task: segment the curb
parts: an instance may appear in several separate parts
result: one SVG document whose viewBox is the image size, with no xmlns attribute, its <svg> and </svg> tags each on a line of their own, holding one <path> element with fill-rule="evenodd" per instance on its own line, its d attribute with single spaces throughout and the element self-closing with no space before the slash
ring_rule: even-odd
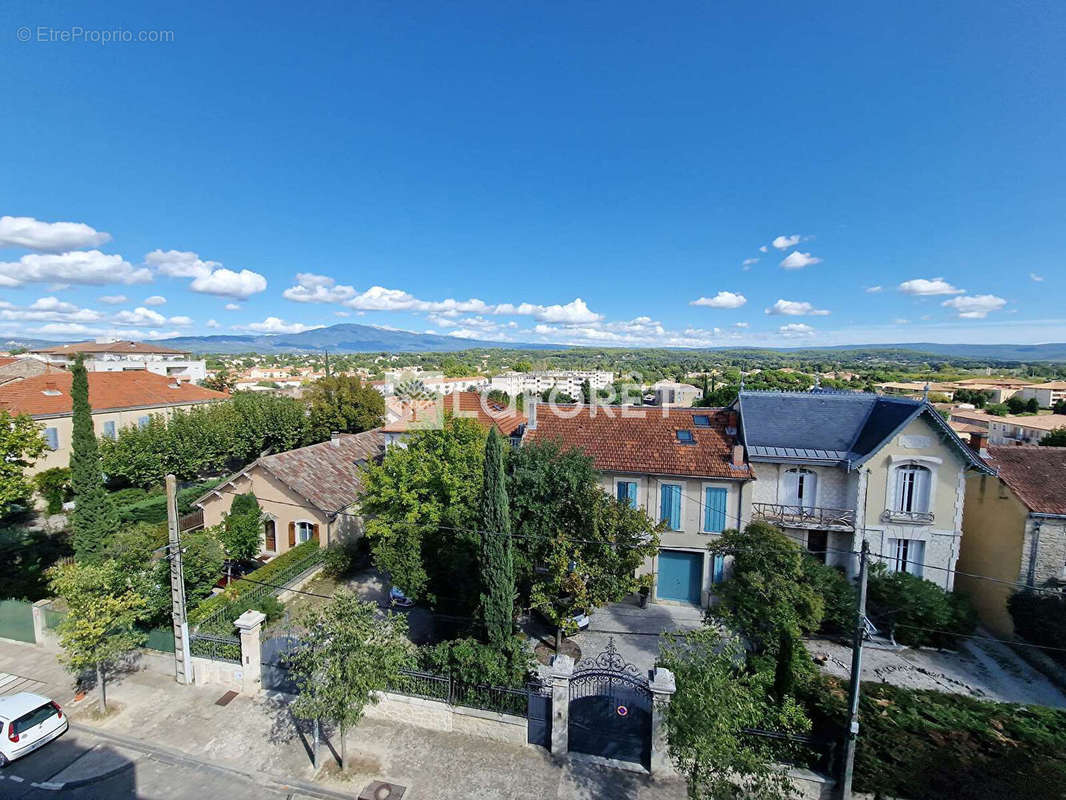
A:
<svg viewBox="0 0 1066 800">
<path fill-rule="evenodd" d="M 71 781 L 58 782 L 48 781 L 33 783 L 31 785 L 36 788 L 48 791 L 63 791 L 70 790 L 86 786 L 101 781 L 106 780 L 126 770 L 131 769 L 135 766 L 133 762 L 128 762 L 92 777 L 79 779 Z"/>
<path fill-rule="evenodd" d="M 146 744 L 143 740 L 129 738 L 80 723 L 70 722 L 71 729 L 90 734 L 127 748 L 141 752 L 168 763 L 180 765 L 189 765 L 238 776 L 259 783 L 267 783 L 282 789 L 294 789 L 304 794 L 323 800 L 351 800 L 352 795 L 327 789 L 309 782 L 265 772 L 244 770 L 222 763 L 197 758 L 175 749 L 163 746 Z M 63 789 L 74 788 L 74 782 L 67 782 L 59 787 Z M 94 778 L 79 782 L 78 785 L 94 782 L 103 778 Z M 59 791 L 42 783 L 38 788 Z M 133 764 L 125 764 L 120 769 L 127 768 Z M 113 770 L 112 775 L 121 770 Z"/>
</svg>

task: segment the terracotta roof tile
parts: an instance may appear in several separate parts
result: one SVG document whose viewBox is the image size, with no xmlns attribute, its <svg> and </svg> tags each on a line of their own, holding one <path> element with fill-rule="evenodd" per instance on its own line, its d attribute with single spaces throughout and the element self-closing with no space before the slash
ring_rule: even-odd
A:
<svg viewBox="0 0 1066 800">
<path fill-rule="evenodd" d="M 485 429 L 494 426 L 505 436 L 509 436 L 526 422 L 526 415 L 485 398 L 480 393 L 463 391 L 446 395 L 438 400 L 412 401 L 406 402 L 402 418 L 385 426 L 382 430 L 387 433 L 400 433 L 430 426 L 438 421 L 440 409 L 455 416 L 476 419 Z"/>
<path fill-rule="evenodd" d="M 1039 513 L 1066 514 L 1066 488 L 1061 477 L 1066 473 L 1066 448 L 1031 446 L 990 446 L 986 462 L 999 470 L 999 476 L 1017 495 L 1030 510 Z"/>
<path fill-rule="evenodd" d="M 700 408 L 627 408 L 625 413 L 618 407 L 559 406 L 556 413 L 548 404 L 537 404 L 535 430 L 527 427 L 523 441 L 557 441 L 566 449 L 576 447 L 591 457 L 597 471 L 741 479 L 753 478 L 750 467 L 735 468 L 731 465 L 735 434 L 726 432 L 727 425 L 735 432 L 736 414 L 726 409 Z M 691 431 L 695 444 L 680 444 L 677 435 L 678 429 Z M 709 416 L 710 428 L 695 425 L 694 416 Z"/>
<path fill-rule="evenodd" d="M 178 388 L 172 388 L 175 379 L 144 371 L 121 372 L 88 372 L 89 401 L 94 411 L 113 409 L 204 403 L 227 398 L 227 394 L 200 387 L 190 383 L 180 383 Z M 72 412 L 71 387 L 72 373 L 64 371 L 27 378 L 0 386 L 0 406 L 12 413 L 24 413 L 32 416 L 68 414 Z"/>
<path fill-rule="evenodd" d="M 262 457 L 255 463 L 261 466 L 304 498 L 325 512 L 332 513 L 345 509 L 356 501 L 361 490 L 361 465 L 379 457 L 384 448 L 384 437 L 380 428 L 358 434 L 341 434 L 335 440 Z"/>
</svg>

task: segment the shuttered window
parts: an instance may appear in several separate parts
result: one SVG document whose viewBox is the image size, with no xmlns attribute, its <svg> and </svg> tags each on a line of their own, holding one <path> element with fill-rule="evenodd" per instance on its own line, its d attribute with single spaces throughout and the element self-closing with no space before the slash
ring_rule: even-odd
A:
<svg viewBox="0 0 1066 800">
<path fill-rule="evenodd" d="M 714 533 L 722 532 L 726 526 L 726 516 L 727 492 L 726 488 L 709 487 L 705 489 L 703 531 Z"/>
<path fill-rule="evenodd" d="M 44 430 L 44 437 L 47 447 L 52 450 L 58 450 L 59 446 L 58 432 L 57 428 L 49 427 Z"/>
<path fill-rule="evenodd" d="M 931 473 L 927 468 L 917 465 L 910 464 L 896 468 L 896 501 L 894 510 L 904 512 L 927 512 L 929 508 L 929 493 Z"/>
<path fill-rule="evenodd" d="M 660 521 L 666 522 L 668 529 L 674 531 L 681 530 L 681 486 L 674 484 L 662 484 L 660 494 Z"/>
<path fill-rule="evenodd" d="M 628 502 L 630 507 L 636 509 L 637 507 L 637 483 L 633 481 L 619 481 L 617 484 L 617 499 L 624 502 Z"/>
<path fill-rule="evenodd" d="M 717 584 L 722 582 L 725 576 L 724 573 L 725 564 L 724 563 L 724 555 L 714 555 L 712 559 L 711 568 L 711 574 L 710 578 L 712 584 Z"/>
<path fill-rule="evenodd" d="M 783 505 L 796 507 L 807 511 L 814 510 L 817 484 L 817 477 L 814 472 L 804 469 L 791 469 L 785 472 L 782 486 L 783 492 Z"/>
</svg>

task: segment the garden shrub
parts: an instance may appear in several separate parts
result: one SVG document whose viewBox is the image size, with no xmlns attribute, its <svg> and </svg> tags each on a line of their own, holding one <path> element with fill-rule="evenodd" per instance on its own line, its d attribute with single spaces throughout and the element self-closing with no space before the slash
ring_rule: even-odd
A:
<svg viewBox="0 0 1066 800">
<path fill-rule="evenodd" d="M 46 502 L 48 514 L 57 514 L 61 512 L 64 503 L 72 497 L 72 491 L 70 482 L 71 472 L 68 467 L 55 467 L 43 471 L 34 476 L 33 480 L 36 488 Z"/>
<path fill-rule="evenodd" d="M 1021 591 L 1014 594 L 1008 599 L 1007 607 L 1014 624 L 1016 633 L 1031 643 L 1051 648 L 1066 648 L 1066 595 L 1050 592 Z M 1047 651 L 1049 655 L 1066 665 L 1066 652 L 1060 649 Z"/>
<path fill-rule="evenodd" d="M 127 523 L 139 522 L 154 523 L 167 522 L 166 493 L 147 492 L 142 489 L 124 489 L 115 492 L 111 495 L 120 522 Z M 196 484 L 178 491 L 176 496 L 179 515 L 191 512 L 193 501 L 219 484 L 221 480 L 215 479 Z M 120 505 L 116 495 L 135 498 L 132 502 Z M 132 494 L 134 492 L 140 492 L 140 496 Z"/>
<path fill-rule="evenodd" d="M 442 675 L 449 675 L 454 680 L 465 684 L 523 688 L 533 673 L 535 663 L 532 651 L 522 637 L 514 636 L 504 642 L 500 649 L 471 638 L 456 639 L 421 648 L 420 653 L 421 667 L 427 671 Z"/>
<path fill-rule="evenodd" d="M 883 562 L 872 564 L 868 581 L 867 614 L 878 627 L 888 631 L 899 644 L 911 646 L 951 647 L 974 631 L 978 619 L 966 596 L 948 592 L 930 581 L 904 572 L 889 572 Z"/>
<path fill-rule="evenodd" d="M 285 612 L 285 606 L 273 595 L 268 595 L 256 601 L 253 607 L 265 615 L 265 624 L 268 624 L 282 617 Z"/>
<path fill-rule="evenodd" d="M 369 548 L 368 540 L 364 537 L 357 537 L 351 536 L 331 544 L 325 551 L 323 556 L 324 574 L 332 578 L 339 578 L 348 574 L 365 561 Z"/>
<path fill-rule="evenodd" d="M 819 629 L 823 633 L 835 635 L 850 634 L 854 629 L 856 619 L 858 595 L 855 585 L 844 573 L 841 569 L 821 564 L 812 557 L 804 563 L 804 574 L 806 579 L 823 598 L 824 610 Z"/>
</svg>

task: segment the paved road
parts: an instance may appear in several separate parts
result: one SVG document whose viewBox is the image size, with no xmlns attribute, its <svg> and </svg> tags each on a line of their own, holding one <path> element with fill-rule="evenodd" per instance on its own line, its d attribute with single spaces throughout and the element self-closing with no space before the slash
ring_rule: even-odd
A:
<svg viewBox="0 0 1066 800">
<path fill-rule="evenodd" d="M 217 797 L 229 800 L 281 800 L 317 796 L 231 772 L 198 762 L 162 754 L 129 749 L 87 731 L 72 729 L 54 742 L 0 770 L 0 797 L 4 800 L 151 800 L 205 800 Z M 91 777 L 92 781 L 84 785 L 58 790 L 56 784 Z"/>
</svg>

